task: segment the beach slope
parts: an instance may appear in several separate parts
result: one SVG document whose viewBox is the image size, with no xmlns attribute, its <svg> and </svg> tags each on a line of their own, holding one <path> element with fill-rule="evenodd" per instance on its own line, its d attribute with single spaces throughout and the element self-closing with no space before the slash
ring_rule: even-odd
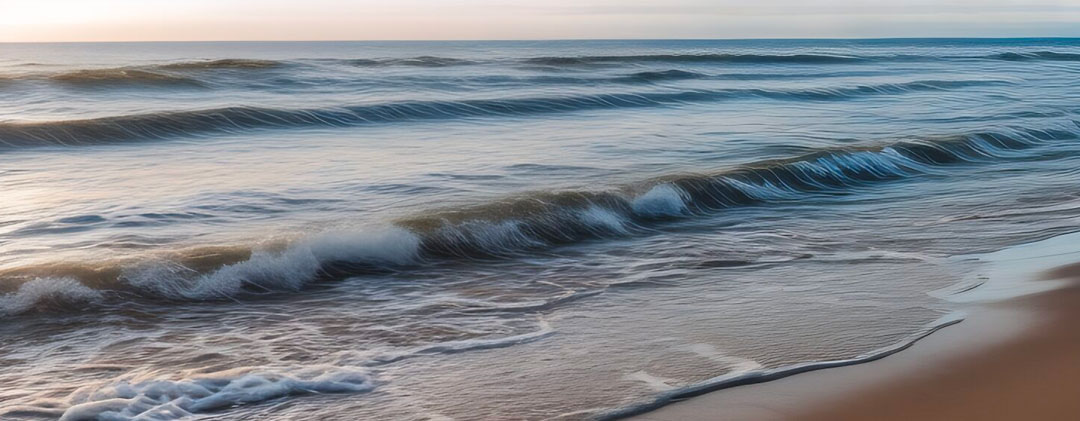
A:
<svg viewBox="0 0 1080 421">
<path fill-rule="evenodd" d="M 642 421 L 704 420 L 785 420 L 812 421 L 873 420 L 1064 420 L 1080 418 L 1080 399 L 1075 398 L 1080 386 L 1080 329 L 1075 328 L 1080 316 L 1080 263 L 1059 264 L 1035 270 L 1032 266 L 1075 257 L 1076 249 L 1065 249 L 1077 235 L 1070 235 L 1051 240 L 1048 247 L 1026 247 L 1018 252 L 1007 252 L 997 263 L 1006 262 L 1011 269 L 1003 272 L 1012 277 L 1022 276 L 1035 287 L 1017 285 L 1014 278 L 1013 286 L 987 285 L 988 290 L 1038 291 L 1040 283 L 1056 283 L 1059 289 L 1030 293 L 999 301 L 969 304 L 967 320 L 923 339 L 909 349 L 878 361 L 797 375 L 777 381 L 720 391 L 674 404 L 631 419 Z"/>
</svg>

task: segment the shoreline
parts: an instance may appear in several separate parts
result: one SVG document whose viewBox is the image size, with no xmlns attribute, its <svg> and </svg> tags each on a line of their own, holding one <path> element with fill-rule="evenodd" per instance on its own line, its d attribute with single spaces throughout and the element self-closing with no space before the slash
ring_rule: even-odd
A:
<svg viewBox="0 0 1080 421">
<path fill-rule="evenodd" d="M 1080 411 L 1080 401 L 1075 400 L 1071 391 L 1080 390 L 1080 365 L 1074 363 L 1080 353 L 1080 332 L 1071 327 L 1080 317 L 1080 252 L 1071 243 L 1080 237 L 1076 232 L 984 255 L 994 276 L 987 284 L 957 294 L 958 309 L 968 314 L 963 322 L 938 329 L 897 352 L 868 362 L 795 374 L 768 382 L 728 388 L 673 402 L 654 410 L 622 418 L 637 421 L 777 421 L 908 420 L 936 420 L 977 419 L 983 420 L 1066 419 Z"/>
</svg>

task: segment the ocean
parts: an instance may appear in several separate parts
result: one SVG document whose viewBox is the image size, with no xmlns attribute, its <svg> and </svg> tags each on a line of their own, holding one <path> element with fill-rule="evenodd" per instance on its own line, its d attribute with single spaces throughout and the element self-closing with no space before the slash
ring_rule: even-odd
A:
<svg viewBox="0 0 1080 421">
<path fill-rule="evenodd" d="M 877 358 L 961 317 L 948 293 L 978 287 L 984 269 L 976 255 L 1080 230 L 1080 39 L 902 39 L 872 40 L 114 43 L 0 45 L 0 417 L 6 420 L 253 419 L 491 420 L 606 419 L 655 407 L 681 396 L 812 368 Z"/>
</svg>

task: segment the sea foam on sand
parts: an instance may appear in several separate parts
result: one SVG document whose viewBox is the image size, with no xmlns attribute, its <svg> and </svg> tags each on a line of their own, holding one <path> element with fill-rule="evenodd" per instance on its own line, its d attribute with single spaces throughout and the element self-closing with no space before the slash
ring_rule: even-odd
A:
<svg viewBox="0 0 1080 421">
<path fill-rule="evenodd" d="M 339 367 L 309 367 L 291 372 L 284 372 L 255 368 L 241 368 L 200 376 L 175 380 L 122 381 L 106 385 L 82 387 L 68 398 L 72 404 L 62 415 L 61 421 L 92 420 L 176 419 L 198 413 L 238 405 L 260 402 L 290 395 L 314 393 L 348 393 L 365 392 L 374 389 L 374 382 L 365 370 Z"/>
</svg>

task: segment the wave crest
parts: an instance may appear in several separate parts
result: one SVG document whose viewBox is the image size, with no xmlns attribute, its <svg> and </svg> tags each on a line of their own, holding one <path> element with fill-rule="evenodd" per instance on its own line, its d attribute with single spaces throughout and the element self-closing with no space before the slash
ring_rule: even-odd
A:
<svg viewBox="0 0 1080 421">
<path fill-rule="evenodd" d="M 712 174 L 676 174 L 600 191 L 578 190 L 528 192 L 491 202 L 432 210 L 392 221 L 389 227 L 360 232 L 326 234 L 263 250 L 239 247 L 231 252 L 207 256 L 204 251 L 194 251 L 185 256 L 148 260 L 137 263 L 107 263 L 105 268 L 80 266 L 25 268 L 0 274 L 0 279 L 68 278 L 63 282 L 31 280 L 0 300 L 9 314 L 44 308 L 37 304 L 56 298 L 98 300 L 102 290 L 127 290 L 146 297 L 188 300 L 232 299 L 245 294 L 298 290 L 313 282 L 387 270 L 400 270 L 436 260 L 509 257 L 558 245 L 648 232 L 668 219 L 710 214 L 730 208 L 795 201 L 821 193 L 833 194 L 872 184 L 939 172 L 945 165 L 985 163 L 1018 156 L 1016 152 L 1052 141 L 1078 139 L 1074 121 L 1071 128 L 978 133 L 898 142 L 878 146 L 822 150 L 789 159 L 764 161 Z"/>
<path fill-rule="evenodd" d="M 45 277 L 43 278 L 36 278 L 21 284 L 16 291 L 0 296 L 0 315 L 10 315 L 34 311 L 85 305 L 101 301 L 104 297 L 101 291 L 90 288 L 72 278 L 57 278 Z"/>
<path fill-rule="evenodd" d="M 417 262 L 420 241 L 413 233 L 395 227 L 350 234 L 326 234 L 293 244 L 280 251 L 253 250 L 248 258 L 225 264 L 207 272 L 195 270 L 178 260 L 153 260 L 144 262 L 123 271 L 120 276 L 126 284 L 144 293 L 167 298 L 201 300 L 231 298 L 246 292 L 287 291 L 299 290 L 307 284 L 333 272 L 375 270 L 389 266 L 402 266 Z"/>
</svg>

